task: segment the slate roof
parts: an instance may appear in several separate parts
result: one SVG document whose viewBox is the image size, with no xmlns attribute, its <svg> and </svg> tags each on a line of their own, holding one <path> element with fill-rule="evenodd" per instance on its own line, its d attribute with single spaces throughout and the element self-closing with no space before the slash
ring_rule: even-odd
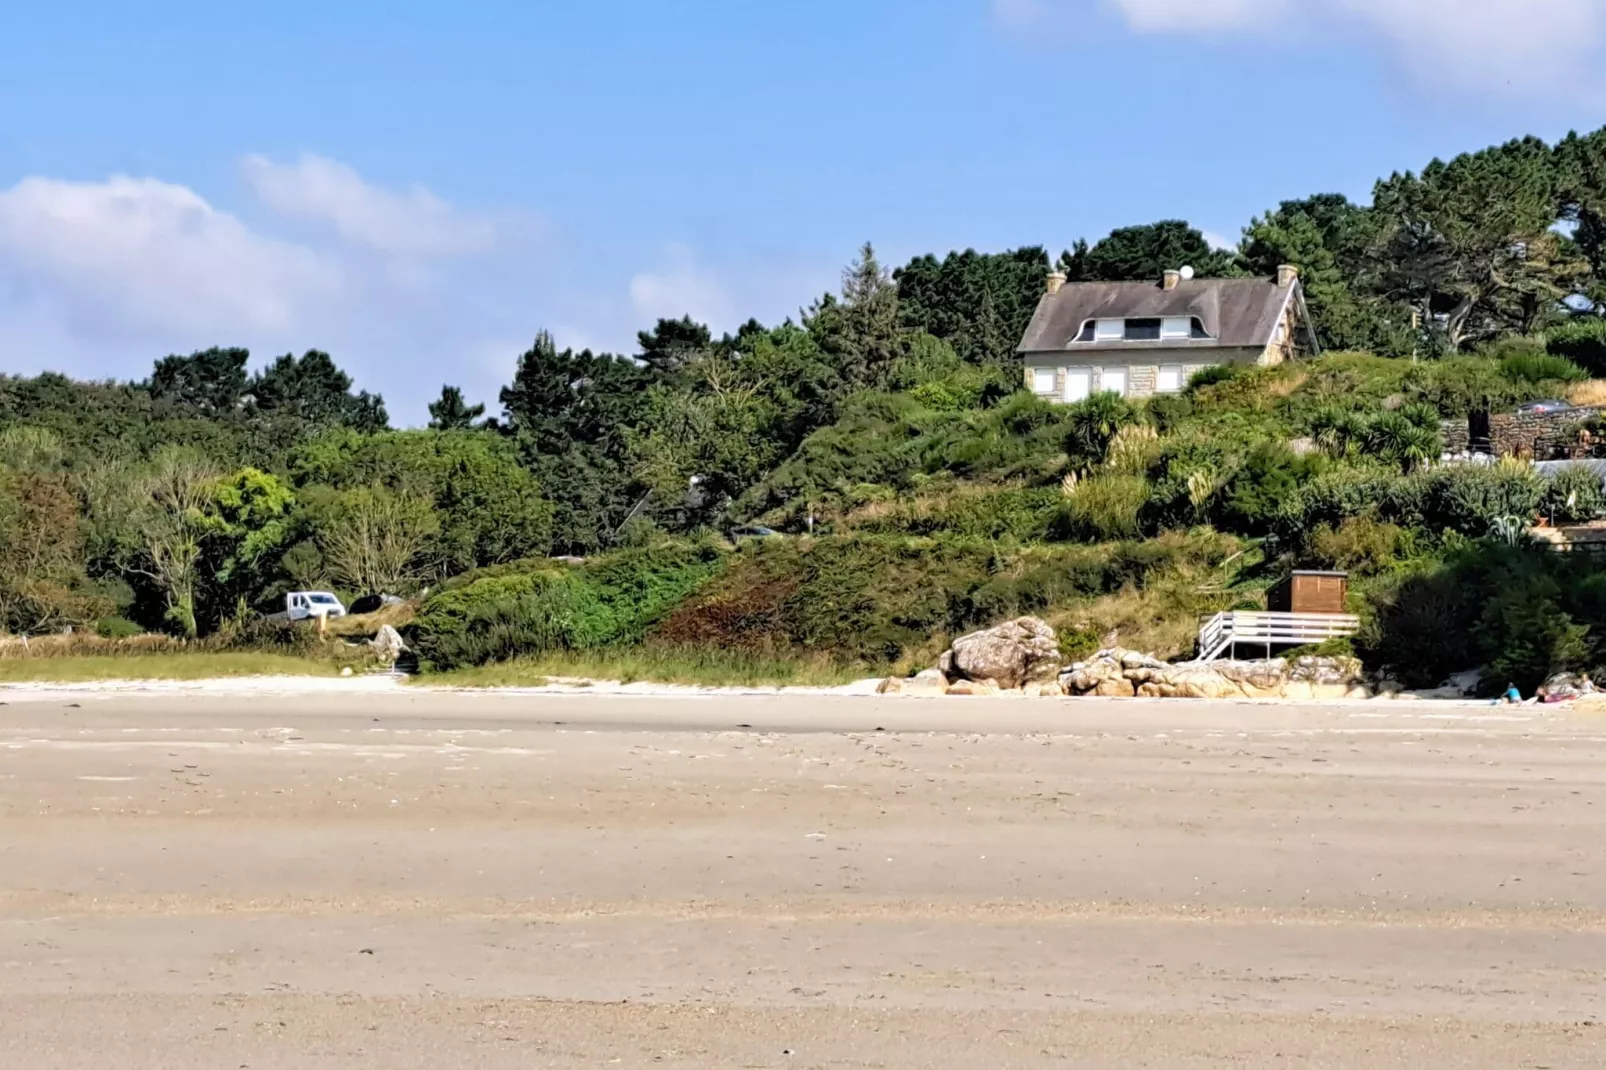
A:
<svg viewBox="0 0 1606 1070">
<path fill-rule="evenodd" d="M 1172 290 L 1165 290 L 1159 282 L 1074 283 L 1064 285 L 1058 294 L 1044 294 L 1017 351 L 1022 353 L 1193 348 L 1262 347 L 1270 343 L 1284 307 L 1291 296 L 1289 287 L 1279 287 L 1275 279 L 1250 278 L 1242 279 L 1199 279 L 1181 282 Z M 1073 342 L 1089 319 L 1158 318 L 1182 316 L 1199 317 L 1210 339 L 1148 341 Z M 1305 321 L 1302 289 L 1296 279 L 1291 288 Z"/>
</svg>

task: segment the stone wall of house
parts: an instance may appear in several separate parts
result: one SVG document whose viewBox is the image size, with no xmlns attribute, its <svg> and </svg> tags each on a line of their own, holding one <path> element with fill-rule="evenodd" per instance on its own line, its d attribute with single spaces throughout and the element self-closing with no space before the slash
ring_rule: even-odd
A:
<svg viewBox="0 0 1606 1070">
<path fill-rule="evenodd" d="M 1578 424 L 1602 411 L 1598 407 L 1537 414 L 1492 414 L 1489 418 L 1489 449 L 1494 456 L 1514 456 L 1537 460 L 1561 459 L 1587 451 L 1579 443 Z M 1443 421 L 1442 434 L 1447 452 L 1460 453 L 1469 451 L 1470 422 L 1466 419 Z"/>
</svg>

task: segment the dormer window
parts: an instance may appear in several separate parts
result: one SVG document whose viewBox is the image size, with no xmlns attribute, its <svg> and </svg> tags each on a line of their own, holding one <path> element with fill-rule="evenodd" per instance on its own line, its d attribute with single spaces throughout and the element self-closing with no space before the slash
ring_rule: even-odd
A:
<svg viewBox="0 0 1606 1070">
<path fill-rule="evenodd" d="M 1097 343 L 1152 341 L 1211 340 L 1212 336 L 1206 331 L 1199 317 L 1155 317 L 1089 320 L 1084 323 L 1074 341 L 1081 343 Z"/>
</svg>

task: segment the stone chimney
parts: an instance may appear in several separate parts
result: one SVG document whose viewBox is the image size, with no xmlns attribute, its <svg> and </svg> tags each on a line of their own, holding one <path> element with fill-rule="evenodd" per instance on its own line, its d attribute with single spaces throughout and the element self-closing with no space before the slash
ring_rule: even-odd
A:
<svg viewBox="0 0 1606 1070">
<path fill-rule="evenodd" d="M 1281 288 L 1290 287 L 1299 277 L 1299 267 L 1285 264 L 1278 267 L 1277 272 L 1277 285 Z"/>
<path fill-rule="evenodd" d="M 1058 295 L 1067 281 L 1067 277 L 1063 272 L 1056 268 L 1047 275 L 1046 291 L 1049 296 Z"/>
<path fill-rule="evenodd" d="M 1168 269 L 1163 272 L 1162 286 L 1164 290 L 1168 291 L 1175 290 L 1179 285 L 1182 277 L 1180 270 Z"/>
</svg>

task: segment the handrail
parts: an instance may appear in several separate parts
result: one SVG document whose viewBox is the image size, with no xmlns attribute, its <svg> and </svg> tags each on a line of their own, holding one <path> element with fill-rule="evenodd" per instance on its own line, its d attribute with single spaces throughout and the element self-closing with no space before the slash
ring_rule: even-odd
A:
<svg viewBox="0 0 1606 1070">
<path fill-rule="evenodd" d="M 1352 615 L 1236 611 L 1220 613 L 1202 621 L 1199 637 L 1200 661 L 1213 661 L 1238 643 L 1273 645 L 1303 645 L 1352 636 L 1360 631 L 1360 618 Z"/>
</svg>

